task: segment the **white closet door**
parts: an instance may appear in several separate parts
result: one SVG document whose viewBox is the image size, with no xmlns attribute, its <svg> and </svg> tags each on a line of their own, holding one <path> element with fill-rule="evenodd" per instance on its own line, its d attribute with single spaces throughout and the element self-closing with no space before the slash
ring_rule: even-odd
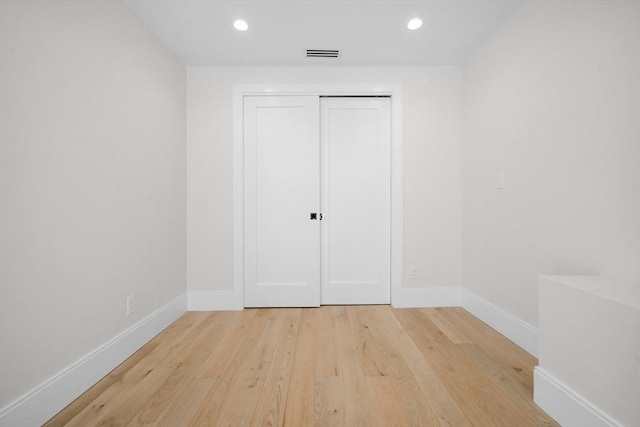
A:
<svg viewBox="0 0 640 427">
<path fill-rule="evenodd" d="M 319 98 L 315 96 L 257 96 L 244 98 L 244 181 L 245 291 L 245 307 L 275 307 L 318 306 L 320 302 L 320 220 L 310 220 L 310 213 L 319 213 L 320 190 L 319 173 Z"/>
<path fill-rule="evenodd" d="M 322 214 L 322 251 L 321 304 L 390 304 L 390 100 L 386 98 L 321 98 L 321 134 Z"/>
</svg>

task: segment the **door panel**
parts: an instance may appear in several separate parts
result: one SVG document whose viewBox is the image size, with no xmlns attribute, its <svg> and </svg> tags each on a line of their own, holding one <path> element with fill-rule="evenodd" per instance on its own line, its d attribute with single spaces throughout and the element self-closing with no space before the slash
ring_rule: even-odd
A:
<svg viewBox="0 0 640 427">
<path fill-rule="evenodd" d="M 245 97 L 244 108 L 245 234 L 245 307 L 258 307 L 319 306 L 320 299 L 320 220 L 310 220 L 310 213 L 319 211 L 319 128 L 318 124 L 319 101 L 317 96 L 256 96 Z"/>
<path fill-rule="evenodd" d="M 321 241 L 322 249 L 321 304 L 390 304 L 390 102 L 388 98 L 321 98 L 321 119 L 322 211 L 324 215 Z"/>
</svg>

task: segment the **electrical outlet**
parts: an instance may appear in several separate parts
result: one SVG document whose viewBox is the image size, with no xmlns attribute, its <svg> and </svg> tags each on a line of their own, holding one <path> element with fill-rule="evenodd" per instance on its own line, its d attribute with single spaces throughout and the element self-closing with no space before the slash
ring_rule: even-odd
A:
<svg viewBox="0 0 640 427">
<path fill-rule="evenodd" d="M 418 270 L 417 266 L 410 266 L 410 279 L 414 280 L 418 279 Z"/>
<path fill-rule="evenodd" d="M 126 300 L 127 316 L 128 316 L 135 312 L 136 308 L 136 298 L 135 294 L 131 294 L 133 295 L 128 296 Z"/>
</svg>

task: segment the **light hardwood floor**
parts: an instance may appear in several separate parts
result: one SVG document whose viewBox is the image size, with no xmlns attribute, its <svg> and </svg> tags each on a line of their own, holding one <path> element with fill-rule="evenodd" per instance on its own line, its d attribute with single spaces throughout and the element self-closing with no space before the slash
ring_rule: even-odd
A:
<svg viewBox="0 0 640 427">
<path fill-rule="evenodd" d="M 388 306 L 325 306 L 311 309 L 247 309 L 237 312 L 191 312 L 187 313 L 47 423 L 46 426 L 134 426 L 141 425 L 186 426 L 456 426 L 525 426 L 558 425 L 532 402 L 532 372 L 536 359 L 461 308 L 423 309 L 393 309 Z"/>
</svg>

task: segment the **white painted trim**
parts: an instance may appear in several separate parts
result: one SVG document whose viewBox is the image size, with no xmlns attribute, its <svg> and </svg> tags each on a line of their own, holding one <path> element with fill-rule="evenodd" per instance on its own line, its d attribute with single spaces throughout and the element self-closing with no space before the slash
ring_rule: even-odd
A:
<svg viewBox="0 0 640 427">
<path fill-rule="evenodd" d="M 543 369 L 538 366 L 534 368 L 534 402 L 561 425 L 565 427 L 622 427 L 622 424 L 616 421 L 598 408 L 589 401 Z"/>
<path fill-rule="evenodd" d="M 236 292 L 231 290 L 218 291 L 188 291 L 188 311 L 214 311 L 237 310 L 242 310 L 244 307 L 242 293 Z"/>
<path fill-rule="evenodd" d="M 463 288 L 461 291 L 461 303 L 462 307 L 531 354 L 537 357 L 538 349 L 538 329 L 492 303 Z"/>
<path fill-rule="evenodd" d="M 233 85 L 233 182 L 233 246 L 232 269 L 233 275 L 231 293 L 242 295 L 242 305 L 244 308 L 244 197 L 244 164 L 243 131 L 243 110 L 245 90 L 247 90 L 245 86 Z"/>
<path fill-rule="evenodd" d="M 403 94 L 402 84 L 372 83 L 337 84 L 329 83 L 287 84 L 260 84 L 233 84 L 233 91 L 233 286 L 231 292 L 235 295 L 244 295 L 244 239 L 243 220 L 244 216 L 243 199 L 243 97 L 250 95 L 316 95 L 325 96 L 334 95 L 391 96 L 391 102 L 391 302 L 394 306 L 402 300 L 403 272 Z"/>
<path fill-rule="evenodd" d="M 392 305 L 395 308 L 412 308 L 435 307 L 460 307 L 460 287 L 438 287 L 436 288 L 402 288 L 397 292 Z"/>
<path fill-rule="evenodd" d="M 106 375 L 187 311 L 187 296 L 185 293 L 149 315 L 36 387 L 0 410 L 0 426 L 30 426 L 41 425 L 47 421 Z"/>
</svg>

